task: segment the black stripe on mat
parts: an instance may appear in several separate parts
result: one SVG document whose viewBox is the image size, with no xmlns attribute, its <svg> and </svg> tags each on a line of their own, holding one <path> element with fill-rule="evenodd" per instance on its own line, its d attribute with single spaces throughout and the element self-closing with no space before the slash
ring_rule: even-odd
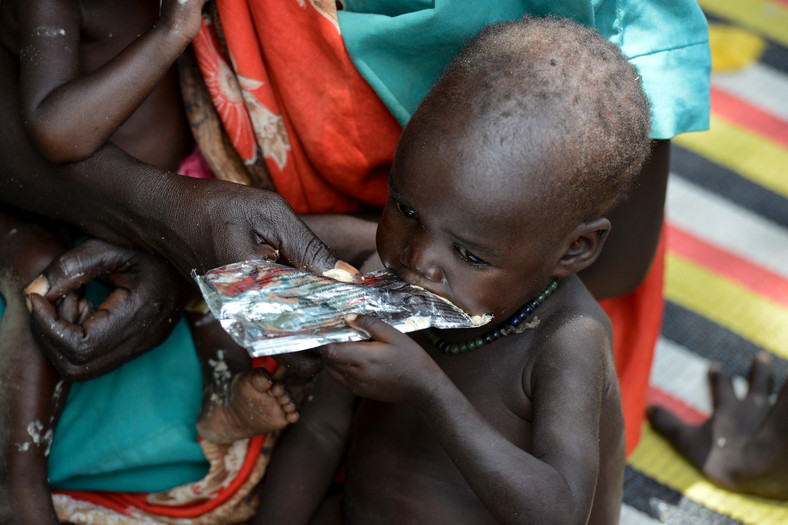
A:
<svg viewBox="0 0 788 525">
<path fill-rule="evenodd" d="M 682 346 L 700 356 L 720 364 L 722 370 L 728 374 L 747 377 L 755 354 L 763 349 L 748 340 L 690 310 L 684 308 L 670 301 L 666 301 L 661 334 L 664 338 Z M 775 379 L 774 391 L 776 392 L 785 380 L 788 373 L 788 360 L 772 354 Z"/>
<path fill-rule="evenodd" d="M 625 475 L 623 499 L 625 504 L 662 523 L 675 525 L 684 524 L 744 525 L 742 522 L 708 508 L 701 504 L 684 497 L 681 493 L 670 488 L 645 475 L 632 467 L 627 466 Z"/>
<path fill-rule="evenodd" d="M 767 46 L 763 54 L 759 60 L 761 63 L 782 71 L 788 73 L 788 48 L 759 34 L 758 36 L 762 38 L 767 42 Z M 756 32 L 748 29 L 740 24 L 706 13 L 707 20 L 711 23 L 717 23 L 725 25 L 733 25 L 749 31 Z"/>
<path fill-rule="evenodd" d="M 674 143 L 671 148 L 671 170 L 676 174 L 687 180 L 735 203 L 740 206 L 780 225 L 788 228 L 788 199 L 767 189 L 708 159 Z"/>
</svg>

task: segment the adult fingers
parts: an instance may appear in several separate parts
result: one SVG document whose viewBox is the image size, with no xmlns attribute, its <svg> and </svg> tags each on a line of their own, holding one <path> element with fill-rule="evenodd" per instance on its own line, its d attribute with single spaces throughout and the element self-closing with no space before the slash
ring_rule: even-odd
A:
<svg viewBox="0 0 788 525">
<path fill-rule="evenodd" d="M 271 197 L 267 211 L 267 218 L 277 235 L 280 253 L 293 266 L 319 275 L 335 268 L 337 259 L 323 242 L 298 218 L 290 205 L 277 195 Z M 259 232 L 265 240 L 267 232 Z"/>
<path fill-rule="evenodd" d="M 57 316 L 65 320 L 69 323 L 75 323 L 78 321 L 80 314 L 80 302 L 81 298 L 76 292 L 70 292 L 57 304 L 56 308 Z"/>
<path fill-rule="evenodd" d="M 48 290 L 43 294 L 46 299 L 53 300 L 85 284 L 103 272 L 120 270 L 128 266 L 134 251 L 105 243 L 96 239 L 89 239 L 84 242 L 66 251 L 57 258 L 42 272 L 42 276 L 48 285 Z M 43 285 L 39 276 L 28 289 L 34 291 Z"/>
<path fill-rule="evenodd" d="M 704 427 L 691 426 L 686 424 L 671 412 L 661 407 L 650 407 L 646 413 L 653 428 L 669 442 L 680 454 L 686 458 L 698 469 L 702 469 L 710 450 L 710 441 L 704 434 Z"/>
<path fill-rule="evenodd" d="M 82 347 L 85 334 L 80 325 L 72 323 L 58 316 L 54 305 L 37 294 L 31 294 L 29 298 L 31 306 L 31 328 L 42 350 L 52 362 L 59 372 L 64 375 L 64 362 L 77 362 L 81 359 L 77 349 Z"/>
</svg>

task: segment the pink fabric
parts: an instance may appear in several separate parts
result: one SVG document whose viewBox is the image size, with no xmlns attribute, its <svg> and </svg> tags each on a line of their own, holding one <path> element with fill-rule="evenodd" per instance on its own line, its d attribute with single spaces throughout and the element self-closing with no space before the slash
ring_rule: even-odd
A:
<svg viewBox="0 0 788 525">
<path fill-rule="evenodd" d="M 181 163 L 177 172 L 181 175 L 196 178 L 213 178 L 213 174 L 205 159 L 203 157 L 198 146 L 195 146 L 192 151 Z"/>
</svg>

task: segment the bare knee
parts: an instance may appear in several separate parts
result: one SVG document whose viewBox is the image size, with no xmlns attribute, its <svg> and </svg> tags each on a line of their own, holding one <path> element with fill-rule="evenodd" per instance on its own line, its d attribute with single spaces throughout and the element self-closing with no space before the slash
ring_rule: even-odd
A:
<svg viewBox="0 0 788 525">
<path fill-rule="evenodd" d="M 8 301 L 13 299 L 7 295 L 15 295 L 21 293 L 28 284 L 45 269 L 48 264 L 66 249 L 65 243 L 54 234 L 38 224 L 24 220 L 10 214 L 6 211 L 0 209 L 0 287 L 0 292 Z"/>
</svg>

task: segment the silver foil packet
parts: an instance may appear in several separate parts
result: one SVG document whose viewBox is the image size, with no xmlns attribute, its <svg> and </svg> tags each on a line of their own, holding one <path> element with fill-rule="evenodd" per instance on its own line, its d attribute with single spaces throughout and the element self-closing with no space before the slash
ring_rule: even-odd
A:
<svg viewBox="0 0 788 525">
<path fill-rule="evenodd" d="M 491 320 L 489 315 L 471 316 L 446 300 L 420 287 L 406 283 L 389 270 L 382 270 L 364 275 L 362 284 L 344 282 L 316 275 L 271 262 L 254 260 L 234 263 L 211 270 L 204 275 L 192 273 L 210 310 L 233 339 L 255 357 L 299 351 L 331 343 L 364 340 L 365 336 L 345 324 L 344 315 L 351 313 L 376 316 L 404 333 L 427 328 L 464 328 L 482 326 Z"/>
</svg>

